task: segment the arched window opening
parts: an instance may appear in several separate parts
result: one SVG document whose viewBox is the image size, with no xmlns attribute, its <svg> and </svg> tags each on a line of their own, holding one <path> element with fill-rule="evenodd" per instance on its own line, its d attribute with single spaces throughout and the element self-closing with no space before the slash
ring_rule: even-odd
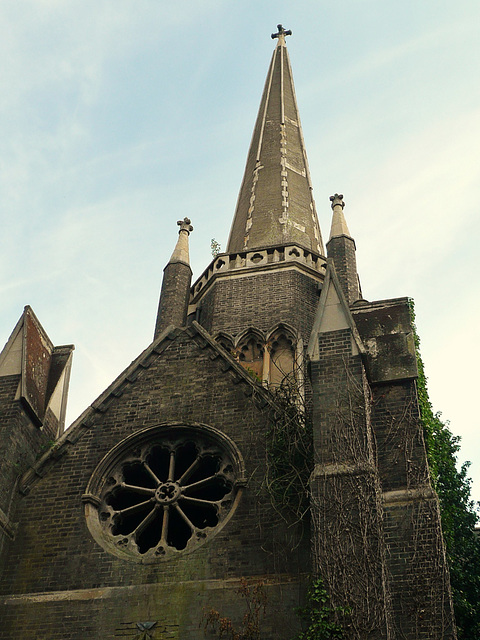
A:
<svg viewBox="0 0 480 640">
<path fill-rule="evenodd" d="M 256 336 L 248 335 L 239 344 L 236 350 L 238 361 L 247 371 L 255 376 L 261 382 L 263 378 L 263 358 L 264 352 L 263 345 Z"/>
<path fill-rule="evenodd" d="M 216 342 L 220 344 L 222 348 L 226 350 L 227 352 L 231 354 L 234 350 L 233 341 L 229 336 L 222 333 L 220 333 L 215 338 Z"/>
<path fill-rule="evenodd" d="M 295 370 L 295 348 L 292 340 L 283 333 L 275 335 L 270 342 L 270 355 L 269 378 L 269 382 L 271 386 L 279 386 L 283 383 L 288 382 L 294 382 Z"/>
</svg>

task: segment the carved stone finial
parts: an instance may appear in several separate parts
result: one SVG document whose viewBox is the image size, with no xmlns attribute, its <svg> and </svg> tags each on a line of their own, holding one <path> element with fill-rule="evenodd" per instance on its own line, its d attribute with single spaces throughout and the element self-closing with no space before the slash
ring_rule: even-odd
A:
<svg viewBox="0 0 480 640">
<path fill-rule="evenodd" d="M 284 38 L 285 36 L 292 35 L 292 31 L 290 30 L 285 30 L 281 24 L 277 25 L 278 32 L 275 34 L 271 34 L 271 38 L 273 39 L 278 38 Z"/>
<path fill-rule="evenodd" d="M 343 194 L 336 194 L 332 196 L 330 196 L 330 201 L 332 202 L 331 207 L 333 210 L 335 206 L 340 205 L 343 209 L 345 205 L 345 203 L 343 200 Z"/>
<path fill-rule="evenodd" d="M 179 234 L 181 231 L 185 231 L 189 234 L 192 230 L 193 232 L 193 227 L 191 224 L 191 220 L 186 217 L 182 220 L 177 221 L 177 225 L 180 227 Z"/>
</svg>

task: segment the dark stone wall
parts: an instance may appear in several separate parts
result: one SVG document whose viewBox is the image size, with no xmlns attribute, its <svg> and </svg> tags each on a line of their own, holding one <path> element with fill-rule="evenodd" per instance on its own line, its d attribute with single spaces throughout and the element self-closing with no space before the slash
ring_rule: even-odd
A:
<svg viewBox="0 0 480 640">
<path fill-rule="evenodd" d="M 336 272 L 347 300 L 350 305 L 360 298 L 358 276 L 357 272 L 355 243 L 354 240 L 346 236 L 339 236 L 331 239 L 327 244 L 327 253 L 328 257 L 333 259 Z"/>
<path fill-rule="evenodd" d="M 378 468 L 383 490 L 387 491 L 413 488 L 426 485 L 430 487 L 430 481 L 422 428 L 420 420 L 415 380 L 408 380 L 402 382 L 372 386 L 372 424 L 375 434 L 377 446 Z"/>
<path fill-rule="evenodd" d="M 431 486 L 418 405 L 415 380 L 372 386 L 372 422 L 377 442 L 378 466 L 384 495 L 385 529 L 387 548 L 387 562 L 392 599 L 395 630 L 398 637 L 422 639 L 442 638 L 456 638 L 447 566 L 442 535 L 438 499 Z"/>
<path fill-rule="evenodd" d="M 319 360 L 310 363 L 314 403 L 313 418 L 316 467 L 312 480 L 313 517 L 315 534 L 314 545 L 318 569 L 325 579 L 335 602 L 352 607 L 354 614 L 349 637 L 407 638 L 412 640 L 455 638 L 451 598 L 441 528 L 438 500 L 431 487 L 418 405 L 415 379 L 409 379 L 368 386 L 360 356 L 352 356 L 352 336 L 349 329 L 319 334 Z"/>
<path fill-rule="evenodd" d="M 35 436 L 37 432 L 31 428 L 31 434 L 18 433 L 20 418 L 19 404 L 14 399 L 20 380 L 20 375 L 13 375 L 0 378 L 0 448 L 2 460 L 0 466 L 0 509 L 7 513 L 10 506 L 11 494 L 14 483 L 20 472 L 19 466 L 22 462 L 22 456 L 30 447 L 29 436 Z"/>
<path fill-rule="evenodd" d="M 243 277 L 228 277 L 218 278 L 202 300 L 199 322 L 213 335 L 220 331 L 224 331 L 234 335 L 252 326 L 266 332 L 279 322 L 287 323 L 296 328 L 307 345 L 309 339 L 319 298 L 319 285 L 318 281 L 294 269 L 283 269 L 275 272 L 266 271 Z"/>
<path fill-rule="evenodd" d="M 46 594 L 7 599 L 8 618 L 2 618 L 2 623 L 9 626 L 0 630 L 1 640 L 11 640 L 17 637 L 27 640 L 56 640 L 115 639 L 134 640 L 140 637 L 136 622 L 156 621 L 157 625 L 151 632 L 154 640 L 198 640 L 206 638 L 219 638 L 211 634 L 204 636 L 201 617 L 204 610 L 218 607 L 225 616 L 230 616 L 237 624 L 243 605 L 237 592 L 240 582 L 233 579 L 228 581 L 175 581 L 167 586 L 153 583 L 132 588 L 102 589 L 60 594 Z M 292 613 L 302 596 L 298 583 L 287 579 L 268 583 L 265 589 L 268 603 L 266 616 L 262 622 L 262 640 L 290 639 L 295 633 L 296 620 Z"/>
<path fill-rule="evenodd" d="M 446 566 L 444 547 L 441 532 L 438 500 L 435 495 L 430 498 L 419 497 L 412 493 L 411 497 L 403 502 L 385 503 L 385 533 L 388 551 L 387 558 L 392 606 L 393 610 L 395 638 L 410 638 L 418 640 L 443 640 L 456 638 L 448 574 Z"/>
<path fill-rule="evenodd" d="M 170 325 L 180 327 L 185 325 L 186 323 L 192 273 L 191 269 L 187 264 L 180 262 L 166 264 L 164 271 L 155 330 L 155 338 L 158 337 L 165 328 Z"/>
<path fill-rule="evenodd" d="M 20 497 L 17 488 L 18 479 L 44 450 L 50 446 L 52 437 L 47 428 L 43 431 L 32 422 L 20 403 L 15 397 L 20 381 L 20 375 L 0 377 L 0 450 L 1 454 L 0 465 L 0 508 L 4 515 L 8 536 L 4 528 L 0 527 L 0 567 L 2 566 L 14 522 L 16 504 Z"/>
<path fill-rule="evenodd" d="M 104 412 L 96 414 L 93 425 L 81 437 L 20 500 L 17 512 L 19 527 L 15 541 L 9 544 L 6 566 L 0 583 L 4 604 L 0 611 L 0 638 L 60 640 L 112 637 L 123 624 L 144 620 L 157 620 L 177 630 L 169 637 L 198 640 L 203 605 L 232 614 L 238 622 L 243 616 L 244 606 L 235 590 L 241 577 L 267 580 L 269 597 L 266 638 L 292 638 L 298 623 L 291 609 L 298 604 L 300 587 L 310 566 L 308 533 L 294 532 L 272 509 L 262 485 L 265 462 L 266 415 L 255 404 L 250 383 L 235 378 L 223 359 L 195 335 L 191 337 L 186 331 L 178 331 L 177 336 L 160 356 L 153 354 L 136 380 L 126 385 L 118 398 L 113 398 Z M 195 551 L 172 560 L 146 565 L 121 560 L 109 554 L 94 541 L 87 528 L 81 499 L 93 470 L 105 454 L 122 439 L 137 430 L 170 420 L 206 423 L 221 430 L 235 441 L 246 461 L 248 482 L 236 511 L 220 532 Z M 292 551 L 292 535 L 298 546 Z"/>
<path fill-rule="evenodd" d="M 313 423 L 315 466 L 311 484 L 312 500 L 312 517 L 314 524 L 314 548 L 316 569 L 323 578 L 335 605 L 349 608 L 351 612 L 347 629 L 347 638 L 389 638 L 390 610 L 388 591 L 386 587 L 385 547 L 383 531 L 381 492 L 375 461 L 370 419 L 369 391 L 360 355 L 352 355 L 352 332 L 348 329 L 323 333 L 319 335 L 319 358 L 311 363 L 311 380 L 313 391 Z"/>
</svg>

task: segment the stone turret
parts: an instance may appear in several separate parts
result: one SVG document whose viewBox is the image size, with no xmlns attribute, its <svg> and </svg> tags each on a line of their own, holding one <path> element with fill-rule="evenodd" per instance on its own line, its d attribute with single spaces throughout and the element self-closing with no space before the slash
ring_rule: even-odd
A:
<svg viewBox="0 0 480 640">
<path fill-rule="evenodd" d="M 164 274 L 160 296 L 154 339 L 158 337 L 167 326 L 172 325 L 180 327 L 186 324 L 192 272 L 189 262 L 189 235 L 193 228 L 190 220 L 186 217 L 176 223 L 180 228 L 177 243 L 170 259 L 164 270 Z"/>
<path fill-rule="evenodd" d="M 327 257 L 332 258 L 338 278 L 348 303 L 352 304 L 361 297 L 356 262 L 356 249 L 355 242 L 351 236 L 347 225 L 343 211 L 345 204 L 342 194 L 336 194 L 330 197 L 331 205 L 333 212 L 330 238 L 327 244 Z"/>
</svg>

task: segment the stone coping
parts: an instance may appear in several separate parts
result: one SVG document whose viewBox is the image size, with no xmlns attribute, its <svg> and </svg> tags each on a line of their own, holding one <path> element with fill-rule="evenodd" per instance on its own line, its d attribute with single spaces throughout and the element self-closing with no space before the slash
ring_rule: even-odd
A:
<svg viewBox="0 0 480 640">
<path fill-rule="evenodd" d="M 195 304 L 209 285 L 216 277 L 228 275 L 234 273 L 256 271 L 260 269 L 291 266 L 296 266 L 302 268 L 322 280 L 325 273 L 326 261 L 325 257 L 304 247 L 294 244 L 260 248 L 234 253 L 222 253 L 216 256 L 204 272 L 193 285 L 191 291 L 190 304 Z"/>
</svg>

